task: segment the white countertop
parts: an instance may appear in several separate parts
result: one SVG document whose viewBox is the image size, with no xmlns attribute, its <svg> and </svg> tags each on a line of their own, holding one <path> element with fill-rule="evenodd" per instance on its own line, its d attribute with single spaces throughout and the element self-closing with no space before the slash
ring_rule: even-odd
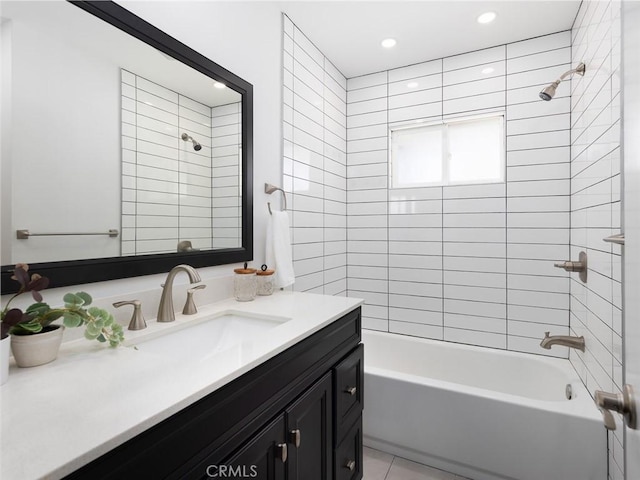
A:
<svg viewBox="0 0 640 480">
<path fill-rule="evenodd" d="M 0 388 L 1 430 L 0 478 L 4 480 L 27 480 L 39 478 L 61 478 L 221 387 L 344 315 L 362 303 L 359 299 L 302 293 L 278 292 L 273 295 L 242 303 L 232 299 L 201 306 L 197 315 L 186 316 L 176 313 L 176 322 L 160 324 L 154 320 L 148 321 L 148 328 L 137 332 L 125 331 L 126 344 L 134 343 L 144 337 L 184 326 L 220 312 L 231 311 L 291 319 L 261 335 L 259 341 L 244 343 L 215 354 L 204 360 L 179 363 L 162 356 L 129 347 L 112 348 L 82 339 L 63 344 L 57 360 L 49 364 L 31 368 L 18 368 L 11 364 L 9 381 Z"/>
</svg>

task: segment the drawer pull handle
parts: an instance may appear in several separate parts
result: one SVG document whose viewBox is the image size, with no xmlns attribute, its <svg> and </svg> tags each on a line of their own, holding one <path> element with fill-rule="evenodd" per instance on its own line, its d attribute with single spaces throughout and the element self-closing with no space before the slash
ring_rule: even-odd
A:
<svg viewBox="0 0 640 480">
<path fill-rule="evenodd" d="M 353 471 L 355 470 L 356 462 L 353 460 L 349 460 L 344 466 L 344 468 L 346 468 L 351 471 Z"/>
<path fill-rule="evenodd" d="M 285 443 L 280 443 L 282 444 L 277 444 L 277 448 L 279 449 L 279 453 L 278 455 L 282 462 L 285 463 L 287 459 L 287 444 Z"/>
<path fill-rule="evenodd" d="M 357 391 L 357 387 L 353 386 L 355 387 L 347 387 L 344 391 L 344 393 L 347 393 L 353 396 L 354 395 L 355 395 Z"/>
<path fill-rule="evenodd" d="M 299 429 L 295 429 L 290 431 L 290 442 L 294 444 L 297 449 L 300 445 L 301 441 L 301 432 Z"/>
</svg>

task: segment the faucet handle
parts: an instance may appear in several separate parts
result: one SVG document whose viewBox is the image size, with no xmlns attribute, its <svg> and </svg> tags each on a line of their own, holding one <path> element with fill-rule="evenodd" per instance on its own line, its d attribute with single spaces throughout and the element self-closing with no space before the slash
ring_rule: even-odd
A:
<svg viewBox="0 0 640 480">
<path fill-rule="evenodd" d="M 623 416 L 625 423 L 629 428 L 637 429 L 637 421 L 636 404 L 633 391 L 630 385 L 625 384 L 622 389 L 622 393 L 611 393 L 598 390 L 594 392 L 594 399 L 597 406 L 603 414 L 604 423 L 606 428 L 610 430 L 615 430 L 616 426 L 614 418 L 611 411 L 615 411 Z"/>
<path fill-rule="evenodd" d="M 128 328 L 130 330 L 139 330 L 143 329 L 147 327 L 146 322 L 143 316 L 141 308 L 141 302 L 138 300 L 132 300 L 130 301 L 122 301 L 113 303 L 113 307 L 118 308 L 124 305 L 133 305 L 134 307 L 133 313 Z"/>
<path fill-rule="evenodd" d="M 187 290 L 187 299 L 182 312 L 185 315 L 191 315 L 197 313 L 197 309 L 195 303 L 193 299 L 193 295 L 196 290 L 200 290 L 206 288 L 207 285 L 201 284 Z"/>
</svg>

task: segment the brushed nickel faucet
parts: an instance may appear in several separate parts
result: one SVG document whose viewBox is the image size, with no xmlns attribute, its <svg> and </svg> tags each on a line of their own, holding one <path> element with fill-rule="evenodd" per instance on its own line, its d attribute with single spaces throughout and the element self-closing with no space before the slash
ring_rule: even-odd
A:
<svg viewBox="0 0 640 480">
<path fill-rule="evenodd" d="M 545 336 L 542 340 L 540 344 L 541 348 L 550 349 L 552 345 L 561 345 L 581 350 L 583 353 L 585 350 L 585 343 L 584 336 L 577 337 L 571 336 L 558 335 L 550 336 L 549 333 L 551 332 L 545 332 Z"/>
<path fill-rule="evenodd" d="M 172 294 L 172 287 L 175 276 L 181 271 L 187 272 L 191 284 L 197 283 L 201 281 L 201 278 L 194 268 L 185 264 L 181 264 L 172 268 L 168 275 L 164 285 L 158 311 L 157 320 L 159 322 L 171 322 L 175 320 L 175 315 Z"/>
</svg>

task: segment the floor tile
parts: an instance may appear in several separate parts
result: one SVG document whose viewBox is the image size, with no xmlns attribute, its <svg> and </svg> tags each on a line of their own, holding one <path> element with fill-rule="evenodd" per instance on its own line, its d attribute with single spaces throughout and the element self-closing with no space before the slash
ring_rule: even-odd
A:
<svg viewBox="0 0 640 480">
<path fill-rule="evenodd" d="M 460 478 L 453 474 L 417 463 L 397 457 L 395 457 L 388 474 L 385 480 L 455 480 Z M 366 476 L 365 474 L 365 480 L 369 480 Z"/>
<path fill-rule="evenodd" d="M 363 447 L 363 480 L 385 480 L 386 478 L 394 458 L 393 455 L 367 447 Z"/>
</svg>

